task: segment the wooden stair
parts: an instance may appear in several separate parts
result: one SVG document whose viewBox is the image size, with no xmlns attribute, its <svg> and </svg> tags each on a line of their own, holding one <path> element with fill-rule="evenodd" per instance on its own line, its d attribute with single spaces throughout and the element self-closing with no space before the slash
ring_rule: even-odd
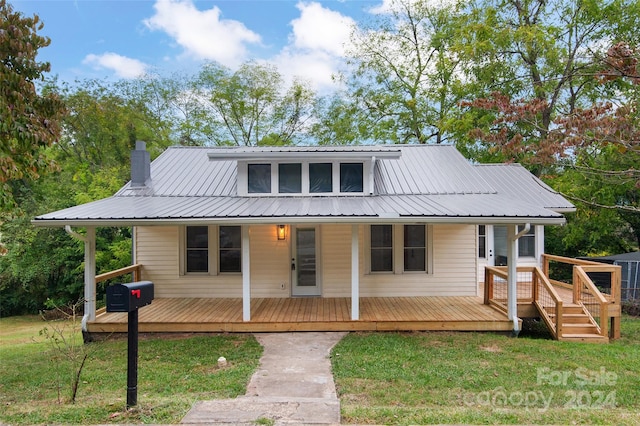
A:
<svg viewBox="0 0 640 426">
<path fill-rule="evenodd" d="M 557 337 L 558 340 L 565 341 L 599 343 L 609 343 L 608 337 L 600 335 L 598 325 L 588 313 L 585 307 L 581 304 L 563 304 L 563 310 L 562 317 L 558 323 L 561 325 L 561 332 Z M 556 313 L 551 309 L 547 308 L 547 314 L 553 319 Z"/>
</svg>

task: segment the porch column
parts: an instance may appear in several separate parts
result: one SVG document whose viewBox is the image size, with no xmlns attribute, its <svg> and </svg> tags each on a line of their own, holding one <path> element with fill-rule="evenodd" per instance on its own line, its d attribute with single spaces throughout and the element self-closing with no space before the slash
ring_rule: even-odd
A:
<svg viewBox="0 0 640 426">
<path fill-rule="evenodd" d="M 351 252 L 351 320 L 359 320 L 359 225 L 352 225 Z"/>
<path fill-rule="evenodd" d="M 249 230 L 249 226 L 244 224 L 241 228 L 242 236 L 242 277 L 243 317 L 243 321 L 251 321 L 251 307 L 250 305 L 251 301 L 251 296 L 250 281 L 251 277 L 250 270 L 250 253 Z"/>
<path fill-rule="evenodd" d="M 513 333 L 516 337 L 519 334 L 520 330 L 517 313 L 517 266 L 518 244 L 518 239 L 529 232 L 531 224 L 526 223 L 523 230 L 518 233 L 516 225 L 507 225 L 507 266 L 508 270 L 507 289 L 507 308 L 508 318 L 513 321 Z"/>
<path fill-rule="evenodd" d="M 95 280 L 96 270 L 96 232 L 95 227 L 86 227 L 86 233 L 83 239 L 84 243 L 84 260 L 85 264 L 84 277 L 84 315 L 82 321 L 82 330 L 86 332 L 88 321 L 94 321 L 96 317 L 96 284 Z"/>
<path fill-rule="evenodd" d="M 513 330 L 515 334 L 519 333 L 519 327 L 517 315 L 517 244 L 516 233 L 517 227 L 514 225 L 507 225 L 507 267 L 508 271 L 507 286 L 507 311 L 509 320 L 513 320 Z"/>
</svg>

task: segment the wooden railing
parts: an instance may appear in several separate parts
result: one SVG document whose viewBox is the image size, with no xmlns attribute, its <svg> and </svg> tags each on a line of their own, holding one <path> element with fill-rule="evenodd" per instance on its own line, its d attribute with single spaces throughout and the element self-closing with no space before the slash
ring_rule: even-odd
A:
<svg viewBox="0 0 640 426">
<path fill-rule="evenodd" d="M 598 325 L 598 331 L 601 336 L 607 337 L 608 331 L 608 308 L 609 302 L 604 296 L 596 287 L 583 268 L 583 267 L 575 265 L 573 271 L 573 298 L 574 302 L 582 305 L 587 311 L 592 320 Z"/>
<path fill-rule="evenodd" d="M 133 274 L 132 281 L 139 281 L 141 276 L 141 272 L 142 264 L 135 264 L 130 266 L 98 275 L 95 278 L 95 282 L 98 283 L 127 274 L 131 273 Z"/>
<path fill-rule="evenodd" d="M 562 324 L 558 319 L 562 318 L 563 304 L 562 299 L 539 267 L 517 267 L 517 293 L 518 303 L 531 303 L 536 305 L 549 329 L 556 338 L 562 330 Z M 507 285 L 508 273 L 506 267 L 485 267 L 484 303 L 504 312 L 507 313 Z"/>
<path fill-rule="evenodd" d="M 616 339 L 620 337 L 621 299 L 621 270 L 620 266 L 547 254 L 542 254 L 542 260 L 544 273 L 552 284 L 567 288 L 572 290 L 572 303 L 584 306 L 600 328 L 601 335 Z M 550 277 L 550 262 L 573 265 L 571 282 L 556 280 Z M 600 289 L 595 286 L 588 273 L 610 273 L 610 289 Z"/>
<path fill-rule="evenodd" d="M 540 268 L 535 267 L 533 278 L 533 302 L 544 321 L 555 339 L 562 335 L 562 328 L 563 302 L 546 275 L 543 272 Z M 554 315 L 549 315 L 552 311 Z"/>
</svg>

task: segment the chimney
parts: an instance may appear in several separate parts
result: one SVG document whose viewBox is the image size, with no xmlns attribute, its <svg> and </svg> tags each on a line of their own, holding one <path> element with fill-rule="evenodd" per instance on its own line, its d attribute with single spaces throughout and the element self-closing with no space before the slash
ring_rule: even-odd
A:
<svg viewBox="0 0 640 426">
<path fill-rule="evenodd" d="M 136 146 L 135 150 L 131 151 L 131 187 L 144 187 L 150 178 L 150 155 L 148 151 L 146 151 L 146 143 L 142 141 L 136 141 Z"/>
</svg>

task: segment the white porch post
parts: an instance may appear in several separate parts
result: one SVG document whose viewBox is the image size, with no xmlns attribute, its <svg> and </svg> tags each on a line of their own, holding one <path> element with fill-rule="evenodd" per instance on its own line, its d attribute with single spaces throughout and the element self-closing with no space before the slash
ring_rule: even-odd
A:
<svg viewBox="0 0 640 426">
<path fill-rule="evenodd" d="M 517 315 L 517 252 L 516 225 L 507 225 L 507 263 L 508 269 L 507 292 L 507 308 L 508 318 L 513 321 L 514 327 L 513 331 L 515 333 L 519 332 L 519 327 Z"/>
<path fill-rule="evenodd" d="M 243 321 L 251 321 L 251 305 L 250 307 L 251 299 L 251 295 L 250 282 L 251 278 L 250 269 L 250 254 L 249 231 L 249 226 L 244 224 L 241 228 L 242 236 L 242 286 L 243 308 Z"/>
<path fill-rule="evenodd" d="M 96 254 L 96 231 L 95 227 L 86 227 L 86 234 L 84 237 L 84 260 L 85 264 L 84 277 L 84 315 L 82 321 L 82 330 L 86 332 L 88 321 L 93 321 L 96 317 L 96 284 L 95 280 L 96 266 L 96 262 L 95 258 Z"/>
<path fill-rule="evenodd" d="M 519 334 L 520 330 L 517 313 L 517 266 L 518 244 L 518 239 L 529 232 L 531 224 L 526 223 L 523 230 L 518 233 L 516 225 L 507 225 L 507 265 L 508 269 L 507 290 L 507 308 L 508 318 L 513 321 L 513 332 L 516 336 Z"/>
<path fill-rule="evenodd" d="M 352 235 L 351 242 L 352 242 L 351 255 L 351 320 L 359 320 L 359 225 L 352 225 Z"/>
</svg>

